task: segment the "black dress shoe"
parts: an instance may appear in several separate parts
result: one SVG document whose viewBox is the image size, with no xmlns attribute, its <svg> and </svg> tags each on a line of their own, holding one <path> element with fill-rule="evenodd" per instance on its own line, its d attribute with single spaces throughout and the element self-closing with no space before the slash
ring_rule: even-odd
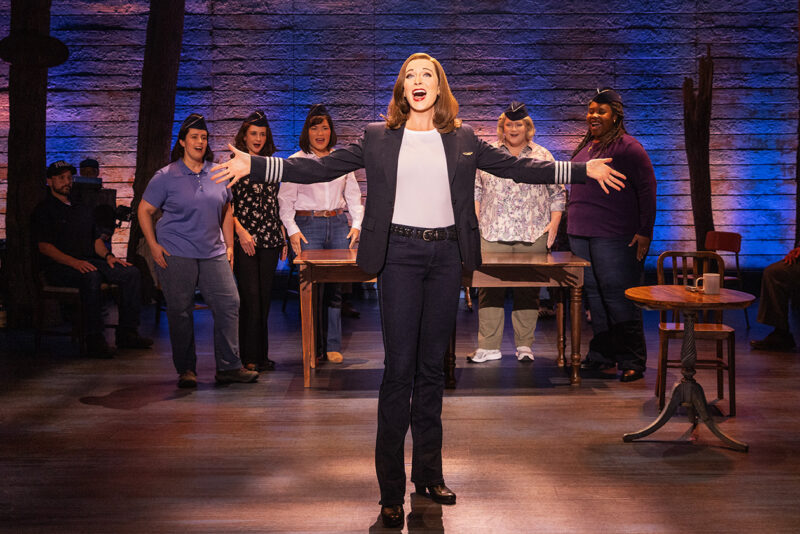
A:
<svg viewBox="0 0 800 534">
<path fill-rule="evenodd" d="M 613 379 L 617 377 L 616 365 L 594 361 L 589 361 L 584 361 L 581 365 L 582 374 L 586 377 L 608 379 Z"/>
<path fill-rule="evenodd" d="M 382 506 L 381 509 L 380 516 L 384 526 L 388 528 L 395 528 L 403 526 L 404 514 L 403 505 L 392 505 L 390 506 Z"/>
<path fill-rule="evenodd" d="M 451 505 L 456 504 L 456 494 L 445 485 L 444 483 L 431 486 L 416 485 L 416 492 L 421 495 L 427 495 L 435 502 L 440 504 Z"/>
<path fill-rule="evenodd" d="M 761 340 L 751 340 L 750 344 L 752 348 L 757 350 L 778 351 L 790 351 L 794 349 L 796 345 L 793 337 L 791 333 L 786 331 L 781 331 L 776 329 Z"/>
<path fill-rule="evenodd" d="M 271 360 L 272 359 L 267 358 L 265 362 L 261 365 L 260 365 L 258 370 L 261 372 L 266 371 L 273 371 L 275 368 L 275 361 Z"/>
<path fill-rule="evenodd" d="M 620 378 L 620 382 L 631 382 L 639 380 L 643 378 L 644 372 L 635 370 L 628 369 L 623 372 Z"/>
</svg>

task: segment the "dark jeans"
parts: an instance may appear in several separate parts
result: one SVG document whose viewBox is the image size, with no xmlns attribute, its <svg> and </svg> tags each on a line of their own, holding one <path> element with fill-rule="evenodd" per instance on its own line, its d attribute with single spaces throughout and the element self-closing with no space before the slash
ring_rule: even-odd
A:
<svg viewBox="0 0 800 534">
<path fill-rule="evenodd" d="M 102 299 L 101 284 L 107 282 L 118 284 L 120 291 L 119 314 L 118 324 L 120 329 L 137 329 L 140 321 L 141 298 L 141 281 L 140 274 L 137 268 L 132 266 L 125 267 L 117 264 L 113 268 L 108 265 L 107 261 L 99 259 L 86 260 L 96 267 L 97 271 L 82 273 L 70 267 L 60 264 L 51 264 L 44 269 L 45 279 L 52 285 L 66 287 L 79 287 L 81 300 L 87 317 L 87 334 L 101 334 L 104 327 L 102 315 Z"/>
<path fill-rule="evenodd" d="M 390 234 L 386 265 L 378 276 L 379 298 L 385 351 L 384 372 L 379 394 L 378 421 L 375 458 L 382 505 L 386 506 L 404 503 L 406 480 L 404 458 L 404 441 L 410 424 L 413 438 L 412 481 L 423 486 L 443 483 L 442 464 L 442 428 L 441 415 L 444 384 L 443 357 L 455 324 L 461 280 L 461 264 L 457 241 L 426 241 Z"/>
<path fill-rule="evenodd" d="M 266 365 L 268 358 L 268 317 L 270 309 L 271 287 L 281 248 L 268 248 L 256 247 L 254 256 L 247 255 L 237 241 L 234 251 L 234 271 L 238 285 L 240 301 L 239 322 L 239 339 L 241 360 L 245 364 Z"/>
<path fill-rule="evenodd" d="M 593 336 L 587 360 L 618 365 L 621 370 L 644 371 L 646 366 L 646 347 L 643 329 L 641 310 L 624 295 L 625 290 L 642 284 L 643 262 L 636 260 L 636 247 L 627 247 L 633 237 L 584 237 L 569 235 L 572 253 L 591 262 L 592 266 L 584 268 L 584 288 L 592 318 Z"/>
<path fill-rule="evenodd" d="M 295 221 L 308 242 L 301 242 L 301 250 L 318 249 L 346 249 L 350 246 L 347 237 L 349 227 L 346 215 L 340 214 L 333 217 L 296 216 Z M 320 315 L 317 322 L 321 329 L 321 334 L 316 337 L 321 346 L 317 348 L 319 353 L 323 354 L 330 351 L 341 352 L 341 309 L 342 305 L 341 284 L 325 283 L 319 292 L 321 301 L 317 305 Z"/>
<path fill-rule="evenodd" d="M 791 264 L 785 264 L 783 259 L 766 267 L 763 273 L 757 321 L 785 331 L 789 331 L 789 300 L 800 292 L 800 262 L 796 261 Z"/>
<path fill-rule="evenodd" d="M 163 269 L 156 264 L 156 272 L 164 294 L 166 304 L 173 360 L 176 370 L 180 374 L 190 370 L 196 373 L 196 351 L 193 324 L 193 314 L 195 302 L 195 290 L 198 285 L 205 302 L 210 306 L 213 317 L 214 351 L 217 370 L 232 370 L 242 367 L 239 355 L 238 332 L 239 296 L 231 269 L 225 254 L 213 258 L 205 259 L 186 258 L 172 255 L 166 258 L 167 268 Z"/>
</svg>

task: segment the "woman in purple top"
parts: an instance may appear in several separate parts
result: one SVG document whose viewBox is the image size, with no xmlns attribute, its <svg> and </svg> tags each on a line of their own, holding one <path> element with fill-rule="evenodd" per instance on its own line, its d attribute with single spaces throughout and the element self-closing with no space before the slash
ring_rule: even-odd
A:
<svg viewBox="0 0 800 534">
<path fill-rule="evenodd" d="M 216 363 L 216 381 L 221 382 L 255 382 L 259 372 L 243 369 L 239 354 L 238 324 L 240 300 L 231 268 L 233 259 L 233 222 L 230 190 L 209 180 L 213 154 L 208 145 L 208 130 L 202 115 L 192 113 L 182 124 L 172 154 L 172 163 L 156 172 L 148 184 L 138 208 L 138 220 L 156 266 L 156 272 L 166 303 L 173 359 L 179 377 L 178 386 L 184 388 L 197 387 L 196 355 L 193 322 L 195 290 L 198 286 L 214 317 L 214 348 Z M 154 216 L 159 209 L 163 214 L 154 227 Z"/>
<path fill-rule="evenodd" d="M 640 310 L 623 295 L 626 289 L 640 284 L 643 264 L 651 241 L 656 212 L 656 183 L 652 164 L 642 145 L 625 131 L 623 106 L 620 95 L 611 89 L 603 89 L 590 101 L 586 117 L 588 131 L 573 154 L 572 162 L 583 162 L 597 158 L 613 158 L 612 167 L 627 177 L 627 188 L 606 195 L 594 182 L 572 185 L 568 207 L 567 229 L 573 253 L 591 262 L 592 266 L 585 268 L 585 290 L 592 318 L 593 337 L 584 367 L 608 377 L 615 377 L 618 369 L 622 372 L 619 380 L 626 382 L 642 379 L 646 364 L 646 349 Z"/>
</svg>

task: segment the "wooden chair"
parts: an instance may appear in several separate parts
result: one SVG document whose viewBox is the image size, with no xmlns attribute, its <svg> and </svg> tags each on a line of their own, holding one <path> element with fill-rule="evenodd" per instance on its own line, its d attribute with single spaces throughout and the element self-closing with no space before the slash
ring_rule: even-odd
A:
<svg viewBox="0 0 800 534">
<path fill-rule="evenodd" d="M 743 280 L 740 268 L 739 255 L 741 248 L 742 235 L 738 233 L 732 232 L 711 231 L 706 234 L 705 243 L 705 249 L 716 252 L 729 252 L 734 254 L 736 270 L 736 275 L 729 274 L 724 276 L 724 282 L 735 282 L 738 290 L 743 290 Z M 748 318 L 747 308 L 743 309 L 747 328 L 750 329 L 749 316 Z"/>
<path fill-rule="evenodd" d="M 696 369 L 714 369 L 717 373 L 717 395 L 720 399 L 724 398 L 724 371 L 728 372 L 729 404 L 729 415 L 735 417 L 735 330 L 721 322 L 722 312 L 700 313 L 695 329 L 695 338 L 716 341 L 716 359 L 697 359 Z M 706 273 L 719 273 L 721 278 L 724 274 L 725 268 L 723 259 L 715 252 L 701 251 L 688 252 L 666 251 L 660 255 L 657 261 L 657 279 L 659 285 L 669 284 L 686 285 Z M 659 410 L 663 409 L 665 402 L 667 368 L 681 368 L 680 359 L 670 360 L 668 356 L 669 339 L 679 339 L 683 337 L 683 325 L 680 312 L 661 311 L 659 323 L 659 355 L 658 370 L 655 393 L 658 398 Z M 723 341 L 727 341 L 727 359 L 723 354 Z"/>
<path fill-rule="evenodd" d="M 86 354 L 87 320 L 86 313 L 80 297 L 79 288 L 55 286 L 47 284 L 42 274 L 38 272 L 36 285 L 37 295 L 34 317 L 35 336 L 34 340 L 35 352 L 38 353 L 41 347 L 41 335 L 70 335 L 73 342 L 77 344 L 81 355 Z M 48 302 L 55 302 L 60 305 L 66 305 L 71 311 L 71 331 L 67 333 L 62 331 L 49 329 L 46 323 L 46 311 Z M 105 297 L 111 296 L 114 285 L 103 282 L 100 289 Z M 116 327 L 116 324 L 105 324 L 105 328 Z"/>
</svg>

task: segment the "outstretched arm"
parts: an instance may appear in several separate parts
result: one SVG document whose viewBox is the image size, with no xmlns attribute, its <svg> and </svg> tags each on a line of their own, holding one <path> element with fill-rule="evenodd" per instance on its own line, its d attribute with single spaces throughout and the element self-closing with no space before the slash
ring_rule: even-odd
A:
<svg viewBox="0 0 800 534">
<path fill-rule="evenodd" d="M 604 192 L 609 193 L 608 188 L 619 190 L 624 187 L 625 176 L 607 165 L 612 159 L 599 159 L 591 160 L 585 163 L 574 163 L 566 161 L 550 161 L 536 160 L 529 158 L 518 158 L 489 144 L 478 138 L 477 143 L 477 167 L 496 176 L 510 178 L 522 183 L 540 184 L 553 183 L 559 184 L 584 183 L 587 178 L 597 180 Z"/>
<path fill-rule="evenodd" d="M 251 156 L 228 144 L 229 148 L 233 154 L 232 158 L 213 167 L 211 179 L 217 182 L 230 181 L 229 188 L 243 177 L 249 175 L 251 181 L 258 183 L 276 183 L 283 181 L 307 184 L 330 181 L 363 167 L 363 136 L 359 141 L 337 150 L 320 159 L 300 158 L 292 158 L 286 159 L 274 157 Z"/>
<path fill-rule="evenodd" d="M 605 158 L 603 159 L 595 159 L 589 160 L 586 164 L 586 173 L 588 177 L 596 180 L 606 194 L 609 194 L 608 186 L 616 190 L 620 190 L 625 187 L 623 182 L 626 178 L 623 174 L 606 165 L 611 162 L 612 158 Z"/>
</svg>

